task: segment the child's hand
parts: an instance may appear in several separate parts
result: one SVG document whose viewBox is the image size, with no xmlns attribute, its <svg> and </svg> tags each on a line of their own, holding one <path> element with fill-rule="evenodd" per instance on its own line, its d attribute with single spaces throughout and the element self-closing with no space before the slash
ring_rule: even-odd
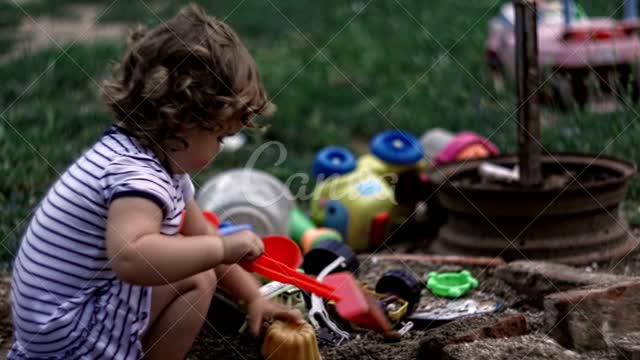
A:
<svg viewBox="0 0 640 360">
<path fill-rule="evenodd" d="M 259 335 L 262 322 L 266 319 L 272 318 L 285 321 L 292 322 L 296 324 L 301 325 L 305 323 L 302 314 L 297 310 L 288 308 L 285 306 L 276 302 L 263 297 L 259 297 L 248 304 L 247 309 L 249 326 L 251 333 L 255 336 Z"/>
<path fill-rule="evenodd" d="M 222 237 L 222 239 L 224 250 L 224 256 L 223 263 L 228 264 L 236 263 L 242 260 L 252 260 L 262 255 L 264 251 L 264 246 L 262 240 L 254 233 L 250 231 L 243 231 Z"/>
</svg>

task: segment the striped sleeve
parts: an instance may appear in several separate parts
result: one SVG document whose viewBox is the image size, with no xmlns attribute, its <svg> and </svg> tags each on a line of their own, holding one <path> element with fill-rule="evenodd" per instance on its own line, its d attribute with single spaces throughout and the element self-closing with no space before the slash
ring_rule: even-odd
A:
<svg viewBox="0 0 640 360">
<path fill-rule="evenodd" d="M 115 199 L 123 197 L 141 197 L 154 202 L 162 209 L 165 216 L 173 210 L 173 200 L 175 192 L 170 176 L 158 161 L 154 158 L 136 154 L 136 157 L 124 155 L 112 161 L 105 169 L 101 179 L 103 187 L 106 205 L 109 206 Z"/>
</svg>

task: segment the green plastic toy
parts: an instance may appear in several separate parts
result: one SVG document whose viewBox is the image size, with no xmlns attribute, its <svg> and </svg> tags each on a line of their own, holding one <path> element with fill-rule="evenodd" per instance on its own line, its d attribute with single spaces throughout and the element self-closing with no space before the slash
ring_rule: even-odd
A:
<svg viewBox="0 0 640 360">
<path fill-rule="evenodd" d="M 429 289 L 435 294 L 442 297 L 458 298 L 468 293 L 472 289 L 477 287 L 480 283 L 471 274 L 468 270 L 464 270 L 459 272 L 449 272 L 445 273 L 431 272 L 428 274 L 427 287 Z"/>
<path fill-rule="evenodd" d="M 323 241 L 329 240 L 336 241 L 343 241 L 342 236 L 336 230 L 328 228 L 316 227 L 314 223 L 298 208 L 296 208 L 291 212 L 290 220 L 289 233 L 291 237 L 301 248 L 304 254 L 310 251 L 317 244 Z"/>
</svg>

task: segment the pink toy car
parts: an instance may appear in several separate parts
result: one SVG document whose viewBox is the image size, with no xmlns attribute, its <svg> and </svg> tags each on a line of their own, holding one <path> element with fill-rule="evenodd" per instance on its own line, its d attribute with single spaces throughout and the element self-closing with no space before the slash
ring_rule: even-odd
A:
<svg viewBox="0 0 640 360">
<path fill-rule="evenodd" d="M 588 18 L 582 8 L 567 0 L 562 3 L 558 1 L 546 1 L 539 0 L 537 4 L 538 10 L 538 27 L 539 61 L 543 81 L 548 79 L 543 94 L 543 100 L 552 100 L 563 109 L 568 109 L 574 101 L 582 107 L 590 100 L 596 100 L 599 95 L 624 95 L 629 86 L 632 90 L 631 95 L 633 99 L 637 100 L 640 78 L 636 66 L 640 58 L 640 38 L 637 33 L 639 23 L 636 18 L 635 0 L 624 0 L 631 4 L 625 7 L 625 20 L 619 21 L 609 18 Z M 486 49 L 487 63 L 494 74 L 515 79 L 515 15 L 513 3 L 506 3 L 502 7 L 499 15 L 491 20 Z M 600 91 L 590 91 L 593 87 Z"/>
</svg>

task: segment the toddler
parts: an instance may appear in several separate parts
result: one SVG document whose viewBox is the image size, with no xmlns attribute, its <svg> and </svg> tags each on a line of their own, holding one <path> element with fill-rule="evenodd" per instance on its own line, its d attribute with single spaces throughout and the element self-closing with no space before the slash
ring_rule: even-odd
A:
<svg viewBox="0 0 640 360">
<path fill-rule="evenodd" d="M 149 30 L 140 29 L 131 35 L 126 54 L 111 78 L 104 83 L 103 98 L 116 119 L 115 124 L 57 180 L 38 207 L 24 236 L 14 266 L 11 295 L 15 337 L 8 359 L 139 359 L 176 359 L 185 357 L 204 322 L 216 285 L 224 288 L 246 307 L 251 331 L 258 334 L 263 319 L 272 317 L 302 323 L 301 314 L 259 296 L 256 279 L 236 264 L 240 261 L 254 259 L 263 253 L 262 241 L 249 230 L 222 238 L 206 221 L 194 199 L 194 189 L 188 173 L 202 169 L 215 157 L 224 138 L 250 125 L 253 114 L 269 115 L 273 108 L 264 90 L 254 61 L 234 31 L 196 6 L 189 6 L 172 19 Z"/>
</svg>

